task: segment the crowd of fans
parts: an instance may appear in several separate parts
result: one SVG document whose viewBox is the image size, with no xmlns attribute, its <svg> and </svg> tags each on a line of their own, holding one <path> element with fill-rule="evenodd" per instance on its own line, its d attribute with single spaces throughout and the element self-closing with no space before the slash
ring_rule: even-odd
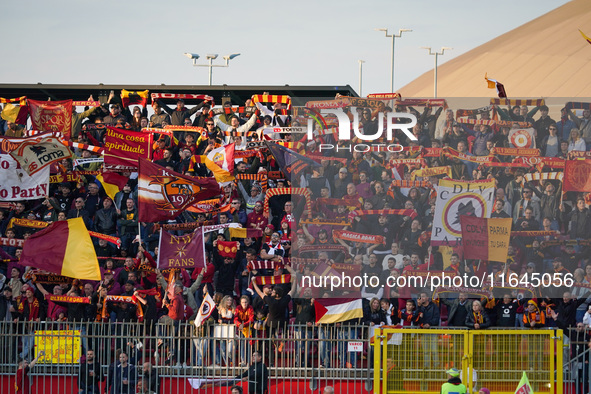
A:
<svg viewBox="0 0 591 394">
<path fill-rule="evenodd" d="M 99 282 L 83 281 L 54 284 L 36 283 L 20 263 L 21 246 L 1 246 L 6 255 L 0 267 L 3 296 L 0 302 L 1 321 L 104 322 L 138 321 L 137 304 L 111 301 L 104 307 L 106 295 L 136 296 L 147 326 L 170 326 L 177 330 L 179 322 L 193 320 L 207 292 L 218 306 L 210 318 L 194 334 L 198 360 L 185 360 L 176 354 L 176 361 L 202 365 L 209 351 L 203 338 L 212 334 L 213 325 L 224 324 L 235 326 L 235 337 L 282 337 L 293 324 L 295 338 L 320 338 L 320 364 L 328 364 L 330 348 L 326 342 L 327 325 L 315 325 L 314 298 L 324 297 L 322 289 L 297 287 L 298 276 L 313 274 L 320 264 L 342 263 L 360 266 L 359 273 L 381 278 L 403 275 L 406 271 L 443 270 L 457 274 L 514 273 L 521 277 L 544 272 L 574 275 L 573 288 L 554 288 L 544 293 L 501 288 L 494 299 L 483 299 L 467 293 L 440 300 L 426 292 L 394 288 L 364 289 L 354 295 L 364 298 L 364 317 L 333 325 L 340 339 L 358 339 L 358 324 L 369 326 L 392 325 L 423 327 L 451 326 L 484 329 L 491 327 L 560 327 L 589 342 L 586 330 L 591 324 L 591 308 L 588 297 L 591 286 L 591 255 L 588 243 L 591 226 L 588 193 L 563 193 L 560 180 L 525 181 L 523 176 L 537 168 L 491 167 L 442 155 L 423 158 L 427 167 L 451 166 L 452 179 L 495 179 L 496 197 L 492 217 L 512 218 L 514 230 L 557 230 L 561 236 L 512 237 L 506 264 L 466 260 L 454 253 L 448 265 L 439 249 L 429 243 L 435 208 L 434 186 L 442 176 L 423 178 L 423 187 L 392 186 L 397 180 L 410 181 L 415 164 L 390 165 L 390 160 L 422 157 L 419 151 L 350 153 L 346 150 L 319 153 L 320 143 L 343 144 L 328 133 L 320 134 L 308 142 L 303 134 L 272 134 L 296 151 L 325 156 L 318 167 L 310 166 L 297 173 L 261 180 L 240 179 L 223 187 L 224 194 L 218 207 L 211 212 L 187 210 L 168 224 L 199 222 L 203 224 L 240 223 L 244 228 L 262 230 L 262 237 L 231 239 L 227 228 L 205 234 L 206 268 L 184 269 L 177 273 L 174 297 L 166 296 L 168 273 L 156 269 L 160 226 L 167 223 L 137 223 L 137 173 L 123 173 L 130 180 L 112 200 L 92 175 L 84 175 L 76 182 L 52 183 L 46 199 L 18 201 L 12 209 L 0 210 L 0 236 L 26 240 L 37 228 L 9 225 L 13 218 L 50 222 L 82 217 L 89 230 L 121 238 L 121 249 L 103 239 L 94 240 L 103 280 Z M 73 125 L 72 138 L 87 145 L 103 146 L 106 125 L 137 131 L 147 127 L 160 128 L 169 125 L 203 127 L 203 133 L 175 130 L 173 139 L 163 134 L 157 138 L 152 159 L 155 163 L 190 176 L 212 176 L 207 167 L 191 158 L 234 142 L 238 151 L 247 149 L 245 144 L 265 137 L 264 127 L 286 127 L 297 122 L 295 112 L 290 115 L 280 103 L 256 103 L 258 112 L 234 111 L 228 102 L 222 115 L 214 115 L 207 100 L 187 109 L 182 99 L 173 108 L 160 100 L 153 100 L 151 117 L 145 107 L 123 108 L 112 94 L 109 103 L 72 116 L 81 120 Z M 512 126 L 458 123 L 453 110 L 428 106 L 423 108 L 402 107 L 395 110 L 413 112 L 419 120 L 413 130 L 417 142 L 396 133 L 396 142 L 407 147 L 450 147 L 468 156 L 489 156 L 493 147 L 513 147 L 508 137 Z M 533 108 L 492 106 L 473 118 L 487 120 L 494 114 L 504 120 L 531 123 L 542 157 L 568 158 L 570 152 L 591 149 L 591 111 L 583 110 L 582 119 L 564 107 L 558 120 L 550 119 L 548 107 L 543 105 Z M 263 152 L 236 160 L 235 174 L 269 174 L 283 170 L 264 147 L 255 147 Z M 357 243 L 334 238 L 331 231 L 343 229 L 385 238 L 385 244 Z M 269 217 L 264 214 L 265 194 L 269 189 L 288 187 L 308 188 L 311 196 L 311 213 L 302 194 L 282 194 L 269 198 Z M 235 349 L 224 341 L 216 363 L 249 362 L 249 349 Z M 349 219 L 350 210 L 412 209 L 417 217 L 379 214 Z M 360 124 L 368 135 L 378 130 L 378 110 L 360 107 Z M 101 162 L 74 166 L 72 160 L 65 160 L 52 168 L 53 173 L 100 170 Z M 90 304 L 53 302 L 45 300 L 45 294 L 89 297 Z M 235 258 L 221 257 L 216 243 L 233 240 L 240 244 Z M 257 285 L 255 277 L 291 274 L 291 282 L 272 285 Z M 26 126 L 4 121 L 0 128 L 5 136 L 22 136 Z M 20 357 L 31 358 L 31 344 L 25 335 L 22 340 Z M 342 366 L 357 367 L 355 353 L 342 354 Z M 97 157 L 91 150 L 74 149 L 79 158 Z M 299 357 L 312 349 L 300 343 L 296 351 Z M 512 162 L 515 157 L 497 155 L 498 162 Z M 338 199 L 342 203 L 322 204 L 318 199 Z M 309 214 L 312 221 L 297 223 Z M 178 235 L 192 231 L 169 230 Z M 278 341 L 275 351 L 281 351 L 282 343 Z"/>
</svg>

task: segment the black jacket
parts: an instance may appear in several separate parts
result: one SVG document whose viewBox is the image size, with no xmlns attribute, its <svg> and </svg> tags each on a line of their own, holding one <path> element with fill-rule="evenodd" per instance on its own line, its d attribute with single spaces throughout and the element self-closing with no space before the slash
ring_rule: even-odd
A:
<svg viewBox="0 0 591 394">
<path fill-rule="evenodd" d="M 418 309 L 420 316 L 419 322 L 421 326 L 428 324 L 433 327 L 439 326 L 440 314 L 438 307 L 433 302 L 429 302 L 429 305 L 425 306 L 420 306 Z"/>
<path fill-rule="evenodd" d="M 89 363 L 85 362 L 80 364 L 78 378 L 78 388 L 86 390 L 87 386 L 98 386 L 99 382 L 102 382 L 105 378 L 101 371 L 101 367 L 98 361 L 95 359 L 93 363 Z M 95 376 L 91 376 L 90 372 L 93 372 Z"/>
<path fill-rule="evenodd" d="M 267 392 L 268 386 L 268 379 L 269 375 L 268 370 L 265 364 L 261 361 L 252 364 L 249 369 L 240 375 L 236 377 L 240 379 L 247 377 L 248 379 L 248 390 L 249 394 L 263 394 Z"/>
<path fill-rule="evenodd" d="M 95 231 L 104 234 L 116 234 L 117 219 L 118 219 L 116 210 L 113 206 L 109 209 L 101 209 L 96 212 L 94 222 L 94 227 Z"/>
<path fill-rule="evenodd" d="M 475 328 L 474 326 L 476 323 L 475 316 L 474 312 L 472 312 L 467 315 L 465 323 L 466 326 L 473 329 Z M 490 319 L 486 311 L 482 309 L 481 314 L 482 312 L 483 321 L 480 325 L 480 329 L 484 329 L 489 327 L 490 325 Z"/>
</svg>

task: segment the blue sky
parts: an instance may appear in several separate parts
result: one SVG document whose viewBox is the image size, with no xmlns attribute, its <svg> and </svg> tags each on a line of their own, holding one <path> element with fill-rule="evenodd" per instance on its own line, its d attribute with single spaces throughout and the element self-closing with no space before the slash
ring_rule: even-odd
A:
<svg viewBox="0 0 591 394">
<path fill-rule="evenodd" d="M 373 28 L 388 28 L 389 32 L 407 27 L 414 30 L 396 41 L 395 87 L 399 88 L 433 67 L 433 58 L 420 46 L 430 46 L 438 50 L 444 45 L 455 48 L 440 58 L 440 64 L 564 4 L 565 0 L 529 0 L 488 2 L 469 0 L 437 1 L 433 0 L 317 1 L 280 2 L 274 1 L 169 1 L 57 0 L 36 2 L 15 1 L 3 3 L 3 60 L 0 64 L 1 83 L 128 84 L 207 85 L 208 68 L 194 67 L 182 53 L 191 52 L 201 54 L 200 63 L 204 63 L 207 52 L 221 54 L 214 64 L 222 64 L 221 55 L 232 53 L 243 54 L 230 62 L 230 68 L 214 68 L 212 84 L 245 85 L 350 85 L 357 91 L 359 59 L 363 59 L 363 93 L 388 92 L 390 88 L 390 40 Z"/>
</svg>

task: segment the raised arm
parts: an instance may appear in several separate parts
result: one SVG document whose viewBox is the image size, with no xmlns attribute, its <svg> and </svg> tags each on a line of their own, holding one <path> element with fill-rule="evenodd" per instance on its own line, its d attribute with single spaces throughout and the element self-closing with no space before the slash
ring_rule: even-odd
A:
<svg viewBox="0 0 591 394">
<path fill-rule="evenodd" d="M 291 276 L 291 282 L 290 280 L 291 285 L 291 289 L 289 293 L 288 292 L 289 296 L 293 298 L 296 293 L 297 289 L 297 274 L 295 270 L 289 265 L 285 265 L 286 270 L 287 269 Z"/>
<path fill-rule="evenodd" d="M 33 368 L 39 359 L 45 355 L 45 353 L 42 349 L 38 354 L 36 358 L 31 361 L 29 365 L 29 368 Z"/>
<path fill-rule="evenodd" d="M 263 293 L 256 283 L 256 277 L 252 277 L 251 282 L 252 280 L 253 287 L 258 295 L 262 300 L 265 296 L 264 293 Z"/>
</svg>

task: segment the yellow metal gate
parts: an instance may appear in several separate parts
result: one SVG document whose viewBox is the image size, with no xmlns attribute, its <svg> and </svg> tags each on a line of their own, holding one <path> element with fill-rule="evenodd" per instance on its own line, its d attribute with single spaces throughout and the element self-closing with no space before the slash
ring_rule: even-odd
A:
<svg viewBox="0 0 591 394">
<path fill-rule="evenodd" d="M 562 330 L 494 330 L 416 329 L 384 329 L 375 331 L 377 337 L 374 355 L 374 392 L 386 394 L 421 393 L 439 393 L 441 386 L 447 379 L 446 370 L 453 367 L 461 370 L 462 381 L 468 388 L 468 394 L 479 388 L 486 387 L 496 394 L 513 394 L 523 372 L 526 372 L 535 393 L 563 394 L 563 337 Z"/>
</svg>

